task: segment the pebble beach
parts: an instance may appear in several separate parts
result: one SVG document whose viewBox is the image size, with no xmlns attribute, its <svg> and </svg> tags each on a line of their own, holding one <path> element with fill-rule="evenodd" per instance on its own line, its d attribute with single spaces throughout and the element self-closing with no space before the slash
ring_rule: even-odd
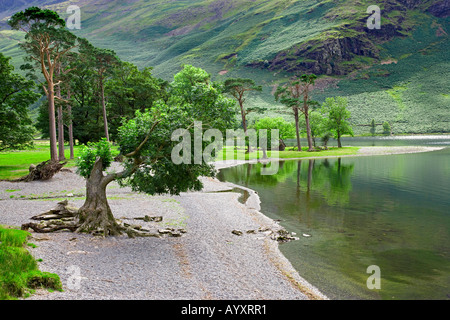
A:
<svg viewBox="0 0 450 320">
<path fill-rule="evenodd" d="M 36 244 L 35 248 L 29 248 L 30 253 L 39 261 L 40 270 L 59 274 L 63 285 L 64 292 L 50 292 L 40 289 L 28 300 L 289 300 L 328 299 L 320 291 L 302 278 L 278 249 L 279 244 L 273 235 L 283 227 L 261 213 L 258 195 L 251 190 L 247 190 L 250 196 L 244 204 L 238 201 L 240 194 L 232 191 L 235 185 L 212 178 L 201 178 L 205 188 L 199 192 L 187 192 L 177 196 L 152 196 L 135 193 L 127 188 L 121 188 L 113 182 L 108 187 L 109 203 L 116 219 L 132 224 L 141 224 L 145 227 L 160 229 L 183 230 L 182 236 L 163 236 L 156 238 L 129 238 L 125 235 L 105 238 L 67 232 L 44 234 L 33 233 L 29 242 Z M 62 171 L 50 180 L 25 183 L 0 182 L 0 225 L 19 226 L 30 221 L 31 217 L 51 209 L 59 202 L 66 199 L 79 208 L 84 203 L 85 181 L 72 170 Z M 416 147 L 382 148 L 361 148 L 359 155 L 370 155 L 433 151 L 437 148 Z M 218 169 L 242 162 L 216 162 Z M 144 216 L 163 218 L 150 222 L 141 221 Z"/>
</svg>

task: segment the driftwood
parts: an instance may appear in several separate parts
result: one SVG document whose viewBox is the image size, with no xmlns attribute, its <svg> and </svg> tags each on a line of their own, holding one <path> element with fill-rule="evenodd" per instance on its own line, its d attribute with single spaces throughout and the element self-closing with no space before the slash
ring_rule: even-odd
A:
<svg viewBox="0 0 450 320">
<path fill-rule="evenodd" d="M 35 216 L 30 219 L 41 222 L 37 223 L 31 223 L 23 224 L 21 227 L 22 230 L 26 230 L 31 229 L 35 232 L 40 233 L 49 233 L 58 231 L 62 230 L 66 230 L 74 232 L 78 229 L 79 225 L 77 221 L 77 216 L 78 210 L 73 204 L 69 204 L 66 199 L 65 201 L 59 202 L 56 207 L 48 211 L 36 216 Z"/>
<path fill-rule="evenodd" d="M 13 180 L 13 182 L 28 182 L 40 180 L 49 180 L 65 166 L 67 162 L 60 163 L 59 161 L 53 161 L 49 160 L 41 163 L 36 166 L 32 164 L 29 169 L 29 174 L 19 179 Z"/>
</svg>

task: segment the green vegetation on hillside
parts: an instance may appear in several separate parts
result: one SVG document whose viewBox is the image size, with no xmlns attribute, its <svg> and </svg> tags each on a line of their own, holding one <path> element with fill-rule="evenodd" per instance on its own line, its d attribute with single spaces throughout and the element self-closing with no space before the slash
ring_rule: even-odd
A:
<svg viewBox="0 0 450 320">
<path fill-rule="evenodd" d="M 349 97 L 349 108 L 352 113 L 351 123 L 354 124 L 355 134 L 369 134 L 370 127 L 362 127 L 358 125 L 369 125 L 373 118 L 377 124 L 387 121 L 391 124 L 394 133 L 431 133 L 450 132 L 449 108 L 450 104 L 450 90 L 448 84 L 450 77 L 450 43 L 446 35 L 438 36 L 437 29 L 442 28 L 450 32 L 448 23 L 449 19 L 438 21 L 433 18 L 428 18 L 423 25 L 417 28 L 412 32 L 410 37 L 397 39 L 383 45 L 383 60 L 387 64 L 378 64 L 355 73 L 350 79 L 343 79 L 334 87 L 328 88 L 322 92 L 317 92 L 316 98 L 321 101 L 328 96 L 339 95 Z M 382 133 L 382 127 L 378 125 L 376 133 Z"/>
<path fill-rule="evenodd" d="M 250 114 L 247 120 L 251 126 L 259 117 L 283 116 L 287 121 L 291 115 L 280 113 L 280 104 L 273 100 L 274 86 L 285 83 L 292 74 L 282 71 L 250 68 L 244 65 L 253 62 L 266 63 L 280 52 L 295 52 L 296 44 L 316 39 L 324 40 L 336 37 L 356 36 L 363 31 L 354 29 L 355 23 L 368 15 L 366 10 L 371 1 L 344 0 L 339 2 L 310 0 L 286 1 L 231 1 L 226 3 L 210 0 L 201 0 L 193 2 L 158 2 L 153 0 L 130 2 L 88 0 L 83 3 L 82 30 L 75 30 L 76 35 L 85 36 L 96 46 L 114 49 L 123 60 L 132 62 L 140 68 L 153 67 L 152 75 L 168 80 L 181 69 L 181 64 L 190 64 L 205 69 L 216 80 L 224 80 L 228 78 L 250 78 L 263 87 L 262 93 L 248 98 L 247 102 L 250 106 L 268 109 L 264 114 Z M 382 18 L 382 31 L 398 34 L 389 41 L 375 44 L 379 59 L 357 55 L 350 61 L 340 62 L 345 68 L 356 71 L 347 76 L 321 76 L 318 82 L 320 89 L 313 92 L 313 98 L 322 103 L 326 97 L 340 95 L 348 98 L 355 134 L 368 134 L 370 121 L 375 118 L 376 123 L 390 122 L 394 133 L 418 133 L 449 132 L 448 109 L 450 94 L 446 84 L 450 79 L 448 72 L 449 50 L 449 18 L 437 18 L 427 12 L 433 1 L 409 1 L 398 0 L 389 2 L 391 7 L 387 8 L 387 1 L 380 1 L 380 8 L 389 10 Z M 3 29 L 0 33 L 0 49 L 12 58 L 17 71 L 21 54 L 14 47 L 21 36 Z M 67 16 L 64 10 L 68 3 L 62 1 L 49 6 Z M 294 63 L 311 63 L 307 57 L 297 57 Z M 376 132 L 382 134 L 382 127 L 377 125 Z M 364 28 L 364 18 L 359 25 Z"/>
</svg>

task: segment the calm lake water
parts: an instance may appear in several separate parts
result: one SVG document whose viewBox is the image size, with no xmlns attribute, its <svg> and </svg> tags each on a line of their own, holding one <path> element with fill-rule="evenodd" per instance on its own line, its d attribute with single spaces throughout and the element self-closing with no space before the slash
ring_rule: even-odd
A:
<svg viewBox="0 0 450 320">
<path fill-rule="evenodd" d="M 261 199 L 261 212 L 274 219 L 280 219 L 287 230 L 296 233 L 300 240 L 280 245 L 281 250 L 303 277 L 333 299 L 450 299 L 450 148 L 435 152 L 414 154 L 280 162 L 280 172 L 274 176 L 261 176 L 261 164 L 249 164 L 221 170 L 219 179 L 247 187 L 257 191 Z M 371 290 L 367 288 L 367 281 L 371 274 L 367 273 L 367 268 L 374 265 L 381 269 L 381 290 Z M 450 144 L 450 139 L 447 135 L 445 139 L 431 139 L 427 141 L 421 139 L 422 145 Z M 409 138 L 403 145 L 420 144 Z M 371 144 L 384 145 L 379 140 L 365 141 Z M 392 140 L 393 145 L 402 145 L 400 140 Z M 346 140 L 346 145 L 354 144 Z M 361 142 L 356 140 L 354 146 Z"/>
</svg>

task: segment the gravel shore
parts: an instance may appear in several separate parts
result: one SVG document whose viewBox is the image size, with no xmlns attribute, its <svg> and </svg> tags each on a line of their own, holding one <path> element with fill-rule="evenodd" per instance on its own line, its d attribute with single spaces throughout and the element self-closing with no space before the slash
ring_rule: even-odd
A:
<svg viewBox="0 0 450 320">
<path fill-rule="evenodd" d="M 43 259 L 39 264 L 41 270 L 58 274 L 62 280 L 64 291 L 50 293 L 44 290 L 37 291 L 29 300 L 115 300 L 143 299 L 156 300 L 188 300 L 193 299 L 254 300 L 273 299 L 290 300 L 326 297 L 301 278 L 278 249 L 278 243 L 270 238 L 270 230 L 280 229 L 277 223 L 259 213 L 259 200 L 253 191 L 245 206 L 238 201 L 239 193 L 229 192 L 234 186 L 209 178 L 203 178 L 205 189 L 201 192 L 184 193 L 179 196 L 152 196 L 137 194 L 126 188 L 122 189 L 112 182 L 108 190 L 109 202 L 115 217 L 139 224 L 134 218 L 149 216 L 163 216 L 163 221 L 159 223 L 160 228 L 183 228 L 188 232 L 181 237 L 143 238 L 130 239 L 126 236 L 106 238 L 100 238 L 87 235 L 64 232 L 49 234 L 35 234 L 30 241 L 38 246 L 29 249 L 36 259 Z M 59 200 L 66 199 L 80 208 L 84 201 L 84 180 L 74 173 L 60 172 L 51 181 L 43 182 L 21 183 L 0 182 L 0 224 L 17 226 L 30 221 L 31 217 L 54 207 Z M 234 230 L 243 231 L 241 236 L 233 234 Z M 248 234 L 247 230 L 255 230 L 254 234 Z"/>
<path fill-rule="evenodd" d="M 278 249 L 278 242 L 272 239 L 271 232 L 281 228 L 277 223 L 260 213 L 259 199 L 255 192 L 248 190 L 250 196 L 244 205 L 238 201 L 240 194 L 232 192 L 234 185 L 209 178 L 202 178 L 204 189 L 200 192 L 190 192 L 175 196 L 151 196 L 134 193 L 129 188 L 121 188 L 112 182 L 108 189 L 109 203 L 116 218 L 136 224 L 142 224 L 134 219 L 149 216 L 161 216 L 163 221 L 152 224 L 160 228 L 184 228 L 187 232 L 181 237 L 141 238 L 131 239 L 126 236 L 103 238 L 65 232 L 49 234 L 34 234 L 31 240 L 38 247 L 29 249 L 36 259 L 43 259 L 39 264 L 41 270 L 59 274 L 65 292 L 38 291 L 29 300 L 115 300 L 143 299 L 154 300 L 200 300 L 204 299 L 237 300 L 284 300 L 327 299 L 324 295 L 302 278 Z M 31 217 L 54 207 L 59 200 L 68 199 L 79 208 L 84 202 L 85 180 L 72 172 L 60 172 L 51 181 L 24 183 L 0 182 L 0 224 L 16 226 L 29 222 Z M 432 148 L 389 147 L 384 149 L 361 148 L 360 155 L 433 151 Z M 241 164 L 238 161 L 216 163 L 217 168 Z M 235 235 L 232 231 L 241 231 L 243 235 Z"/>
</svg>

